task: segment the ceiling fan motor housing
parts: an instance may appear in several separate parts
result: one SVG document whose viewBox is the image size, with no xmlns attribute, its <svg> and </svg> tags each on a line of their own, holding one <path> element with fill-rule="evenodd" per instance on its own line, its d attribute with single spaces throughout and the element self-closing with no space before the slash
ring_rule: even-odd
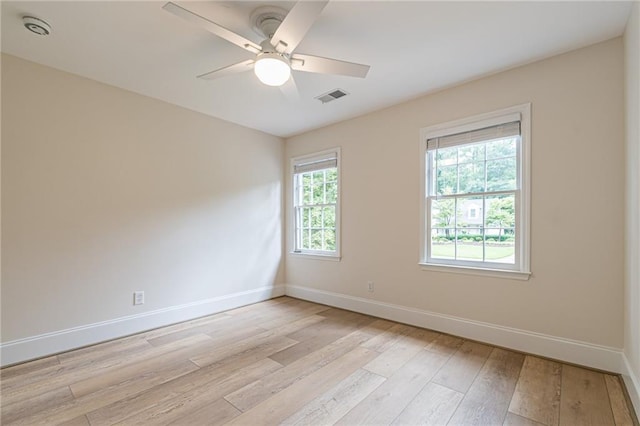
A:
<svg viewBox="0 0 640 426">
<path fill-rule="evenodd" d="M 51 33 L 51 27 L 48 23 L 41 19 L 35 17 L 29 16 L 24 16 L 22 19 L 25 27 L 30 31 L 38 35 L 42 35 L 46 36 Z"/>
<path fill-rule="evenodd" d="M 264 7 L 259 7 L 253 11 L 251 17 L 252 27 L 255 32 L 266 39 L 271 39 L 287 14 L 287 11 L 281 8 L 270 6 L 262 6 Z"/>
</svg>

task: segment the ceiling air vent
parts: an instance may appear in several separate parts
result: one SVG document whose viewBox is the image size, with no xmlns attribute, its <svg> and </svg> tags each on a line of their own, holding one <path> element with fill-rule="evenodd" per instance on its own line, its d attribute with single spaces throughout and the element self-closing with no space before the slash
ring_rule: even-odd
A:
<svg viewBox="0 0 640 426">
<path fill-rule="evenodd" d="M 335 89 L 330 92 L 326 93 L 315 98 L 319 100 L 324 104 L 330 102 L 345 96 L 349 94 L 348 93 L 341 89 Z"/>
</svg>

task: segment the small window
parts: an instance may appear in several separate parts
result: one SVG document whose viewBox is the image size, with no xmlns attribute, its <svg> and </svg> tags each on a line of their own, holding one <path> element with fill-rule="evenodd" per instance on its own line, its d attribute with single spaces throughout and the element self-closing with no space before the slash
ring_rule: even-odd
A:
<svg viewBox="0 0 640 426">
<path fill-rule="evenodd" d="M 339 207 L 340 195 L 339 148 L 307 156 L 294 158 L 292 162 L 294 226 L 294 253 L 325 256 L 338 257 L 340 252 Z"/>
<path fill-rule="evenodd" d="M 421 135 L 424 186 L 422 206 L 423 226 L 421 263 L 429 269 L 504 272 L 509 272 L 511 277 L 527 278 L 529 274 L 529 117 L 530 105 L 525 105 L 497 112 L 423 129 Z"/>
</svg>

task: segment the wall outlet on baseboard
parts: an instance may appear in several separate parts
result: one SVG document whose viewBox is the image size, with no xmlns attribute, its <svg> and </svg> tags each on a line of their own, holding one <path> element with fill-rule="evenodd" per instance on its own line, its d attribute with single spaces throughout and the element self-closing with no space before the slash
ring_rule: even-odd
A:
<svg viewBox="0 0 640 426">
<path fill-rule="evenodd" d="M 368 292 L 374 292 L 374 282 L 372 281 L 367 281 L 368 288 Z"/>
<path fill-rule="evenodd" d="M 139 305 L 144 304 L 144 291 L 134 291 L 133 304 L 135 305 Z"/>
</svg>

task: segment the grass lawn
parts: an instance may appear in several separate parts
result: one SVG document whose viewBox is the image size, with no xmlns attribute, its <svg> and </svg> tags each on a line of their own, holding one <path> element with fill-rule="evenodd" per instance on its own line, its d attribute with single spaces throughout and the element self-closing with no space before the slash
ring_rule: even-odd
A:
<svg viewBox="0 0 640 426">
<path fill-rule="evenodd" d="M 458 247 L 458 259 L 465 259 L 482 260 L 483 250 L 482 245 L 460 244 L 459 242 Z M 515 251 L 513 246 L 486 246 L 486 260 L 496 260 L 515 255 Z M 434 244 L 432 247 L 432 257 L 443 258 L 449 258 L 453 259 L 455 256 L 455 248 L 454 244 Z"/>
</svg>

